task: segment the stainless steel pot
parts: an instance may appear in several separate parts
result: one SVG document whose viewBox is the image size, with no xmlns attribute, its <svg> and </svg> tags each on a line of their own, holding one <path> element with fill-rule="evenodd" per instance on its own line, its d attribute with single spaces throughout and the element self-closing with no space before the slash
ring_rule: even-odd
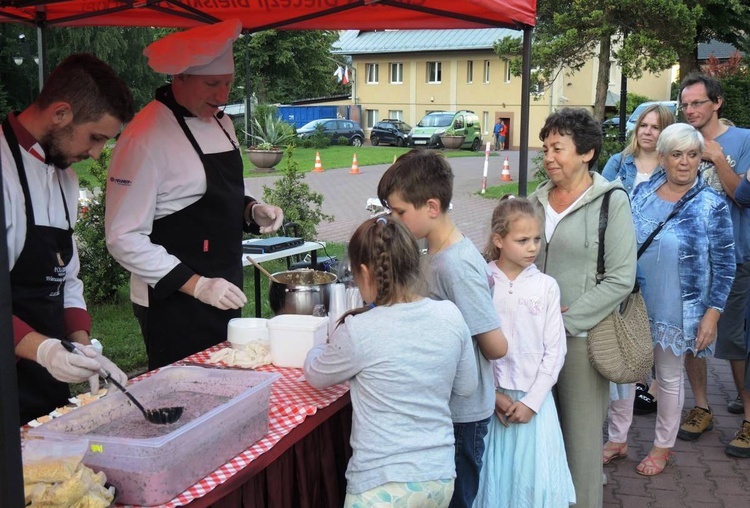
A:
<svg viewBox="0 0 750 508">
<path fill-rule="evenodd" d="M 322 271 L 306 269 L 274 273 L 273 277 L 280 282 L 271 282 L 269 292 L 269 299 L 271 308 L 276 315 L 283 314 L 293 314 L 312 315 L 316 305 L 323 304 L 328 311 L 330 300 L 330 286 L 338 280 L 335 274 Z"/>
</svg>

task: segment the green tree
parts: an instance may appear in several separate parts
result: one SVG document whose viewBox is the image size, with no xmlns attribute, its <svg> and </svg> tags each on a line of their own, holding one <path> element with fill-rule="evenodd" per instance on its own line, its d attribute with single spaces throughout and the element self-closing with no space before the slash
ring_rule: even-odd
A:
<svg viewBox="0 0 750 508">
<path fill-rule="evenodd" d="M 245 73 L 249 71 L 250 87 L 249 94 L 254 92 L 260 104 L 287 103 L 301 98 L 320 97 L 343 93 L 349 91 L 349 86 L 338 84 L 332 74 L 335 66 L 328 58 L 333 44 L 338 38 L 336 31 L 316 31 L 312 30 L 290 31 L 282 31 L 268 30 L 245 36 L 234 45 L 236 68 L 235 83 L 240 86 L 245 86 Z M 238 101 L 245 97 L 241 90 L 232 96 Z"/>
<path fill-rule="evenodd" d="M 106 177 L 112 150 L 106 147 L 99 159 L 94 161 L 90 168 L 91 176 L 97 181 L 81 181 L 81 187 L 88 187 L 101 186 L 101 194 L 94 199 L 86 212 L 82 214 L 75 226 L 75 236 L 78 248 L 80 261 L 80 277 L 83 282 L 85 298 L 90 304 L 111 302 L 116 298 L 119 288 L 126 284 L 129 278 L 128 272 L 118 264 L 108 251 L 105 238 L 105 223 Z"/>
<path fill-rule="evenodd" d="M 316 228 L 321 220 L 333 221 L 334 217 L 323 213 L 321 207 L 324 198 L 322 194 L 313 191 L 305 181 L 305 173 L 299 169 L 299 163 L 292 158 L 294 149 L 291 145 L 286 151 L 285 157 L 286 165 L 283 171 L 283 176 L 275 181 L 272 187 L 263 185 L 263 198 L 265 202 L 278 206 L 283 210 L 285 221 L 298 224 L 301 237 L 308 241 L 316 239 Z"/>
<path fill-rule="evenodd" d="M 681 0 L 686 4 L 697 23 L 692 43 L 679 52 L 680 81 L 690 72 L 699 71 L 697 58 L 698 44 L 708 42 L 712 39 L 731 44 L 740 49 L 750 50 L 750 7 L 748 0 Z"/>
<path fill-rule="evenodd" d="M 690 11 L 681 1 L 669 0 L 580 0 L 564 3 L 548 0 L 540 0 L 537 5 L 537 22 L 532 49 L 532 65 L 538 69 L 538 78 L 549 85 L 560 72 L 574 73 L 594 58 L 599 62 L 595 97 L 594 116 L 603 120 L 611 63 L 615 60 L 629 78 L 639 78 L 644 71 L 659 72 L 670 67 L 677 58 L 678 51 L 692 42 L 695 31 L 695 21 Z M 502 58 L 515 60 L 514 68 L 519 69 L 520 41 L 506 38 L 496 44 L 495 51 Z"/>
</svg>

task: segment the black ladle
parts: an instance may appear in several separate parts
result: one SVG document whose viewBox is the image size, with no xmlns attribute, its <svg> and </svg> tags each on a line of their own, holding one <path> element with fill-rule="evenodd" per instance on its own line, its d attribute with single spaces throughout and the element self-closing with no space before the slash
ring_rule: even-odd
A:
<svg viewBox="0 0 750 508">
<path fill-rule="evenodd" d="M 126 395 L 142 413 L 148 422 L 155 424 L 170 424 L 179 420 L 183 413 L 184 407 L 179 406 L 173 407 L 166 407 L 147 410 L 131 394 L 104 369 L 100 367 L 99 374 L 105 380 L 110 381 Z M 77 349 L 76 346 L 66 339 L 60 339 L 62 344 L 66 350 L 72 353 L 85 356 L 82 352 Z"/>
</svg>

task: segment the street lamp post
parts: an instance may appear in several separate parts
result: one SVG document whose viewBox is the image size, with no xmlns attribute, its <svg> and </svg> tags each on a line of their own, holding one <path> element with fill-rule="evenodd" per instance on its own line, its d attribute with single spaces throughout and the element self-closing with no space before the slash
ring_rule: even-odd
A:
<svg viewBox="0 0 750 508">
<path fill-rule="evenodd" d="M 30 50 L 28 41 L 26 38 L 25 34 L 21 33 L 18 36 L 19 45 L 23 48 L 23 52 L 27 60 L 32 60 L 31 51 Z M 29 104 L 33 103 L 33 91 L 31 79 L 24 73 L 24 78 L 27 82 L 28 86 L 28 92 Z M 17 54 L 13 58 L 14 63 L 20 67 L 24 61 L 24 56 Z M 39 62 L 38 57 L 34 55 L 33 60 L 38 66 Z"/>
</svg>

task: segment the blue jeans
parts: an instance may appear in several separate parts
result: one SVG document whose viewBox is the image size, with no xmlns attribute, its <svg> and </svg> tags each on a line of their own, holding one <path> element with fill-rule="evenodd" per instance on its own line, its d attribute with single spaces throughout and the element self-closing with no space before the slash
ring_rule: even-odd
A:
<svg viewBox="0 0 750 508">
<path fill-rule="evenodd" d="M 471 508 L 478 491 L 479 478 L 485 446 L 484 439 L 488 432 L 489 418 L 475 422 L 465 423 L 454 423 L 455 448 L 456 476 L 454 491 L 449 508 Z"/>
</svg>

